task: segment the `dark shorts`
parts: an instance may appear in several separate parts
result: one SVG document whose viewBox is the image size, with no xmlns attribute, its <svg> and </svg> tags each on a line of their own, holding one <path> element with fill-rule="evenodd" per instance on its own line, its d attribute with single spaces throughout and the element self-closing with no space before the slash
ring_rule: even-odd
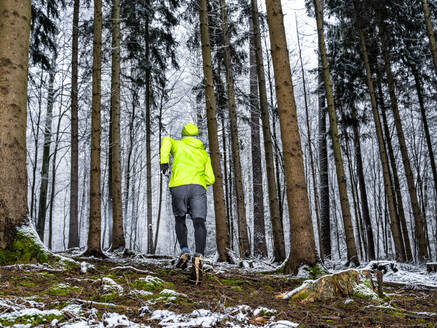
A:
<svg viewBox="0 0 437 328">
<path fill-rule="evenodd" d="M 188 214 L 193 218 L 199 218 L 206 219 L 207 211 L 207 201 L 206 190 L 203 186 L 195 184 L 188 185 L 183 185 L 169 188 L 172 196 L 172 202 L 173 212 L 175 216 L 184 216 Z"/>
</svg>

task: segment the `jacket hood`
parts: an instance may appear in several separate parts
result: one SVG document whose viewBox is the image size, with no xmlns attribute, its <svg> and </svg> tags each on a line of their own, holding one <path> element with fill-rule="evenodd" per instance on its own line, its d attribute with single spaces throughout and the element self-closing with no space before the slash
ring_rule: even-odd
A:
<svg viewBox="0 0 437 328">
<path fill-rule="evenodd" d="M 182 137 L 191 136 L 197 136 L 198 134 L 198 130 L 197 126 L 191 123 L 189 123 L 185 125 L 182 130 Z"/>
<path fill-rule="evenodd" d="M 202 149 L 204 148 L 203 142 L 200 140 L 190 136 L 186 136 L 188 137 L 184 137 L 181 141 L 186 144 L 192 147 Z"/>
</svg>

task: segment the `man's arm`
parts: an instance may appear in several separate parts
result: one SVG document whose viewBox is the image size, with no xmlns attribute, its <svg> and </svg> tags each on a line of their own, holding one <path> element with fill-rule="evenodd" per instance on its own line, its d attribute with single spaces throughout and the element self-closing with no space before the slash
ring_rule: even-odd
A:
<svg viewBox="0 0 437 328">
<path fill-rule="evenodd" d="M 207 162 L 205 168 L 205 181 L 207 186 L 214 184 L 215 180 L 215 178 L 212 167 L 210 157 L 208 156 Z"/>
<path fill-rule="evenodd" d="M 168 137 L 163 137 L 161 144 L 160 155 L 160 164 L 164 164 L 169 163 L 169 156 L 172 151 L 174 141 L 172 138 Z"/>
</svg>

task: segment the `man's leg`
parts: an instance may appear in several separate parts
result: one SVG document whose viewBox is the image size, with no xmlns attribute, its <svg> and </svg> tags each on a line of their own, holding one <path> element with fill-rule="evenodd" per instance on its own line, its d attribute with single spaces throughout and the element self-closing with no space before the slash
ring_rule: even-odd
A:
<svg viewBox="0 0 437 328">
<path fill-rule="evenodd" d="M 193 224 L 195 232 L 195 237 L 196 253 L 203 255 L 205 250 L 206 244 L 207 231 L 205 223 L 206 220 L 202 218 L 193 218 Z"/>
<path fill-rule="evenodd" d="M 186 221 L 186 217 L 185 215 L 183 216 L 176 216 L 176 222 L 175 227 L 177 239 L 182 253 L 189 253 L 189 250 L 187 240 L 187 230 Z"/>
<path fill-rule="evenodd" d="M 205 223 L 206 219 L 207 211 L 207 204 L 206 191 L 204 187 L 200 185 L 192 185 L 190 189 L 189 200 L 188 198 L 189 207 L 189 211 L 192 218 L 195 232 L 195 237 L 196 253 L 203 255 L 205 251 L 206 243 L 207 232 Z"/>
<path fill-rule="evenodd" d="M 187 240 L 187 229 L 185 221 L 188 207 L 187 186 L 179 186 L 170 188 L 171 193 L 172 197 L 172 202 L 173 212 L 175 216 L 175 227 L 177 239 L 182 253 L 189 253 L 188 245 Z"/>
</svg>

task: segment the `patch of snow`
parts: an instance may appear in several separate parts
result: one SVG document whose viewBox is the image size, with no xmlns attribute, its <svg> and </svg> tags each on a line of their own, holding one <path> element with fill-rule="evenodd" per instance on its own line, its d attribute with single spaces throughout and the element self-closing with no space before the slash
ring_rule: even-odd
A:
<svg viewBox="0 0 437 328">
<path fill-rule="evenodd" d="M 153 293 L 149 291 L 133 289 L 129 293 L 129 295 L 136 295 L 145 296 L 149 296 L 153 295 Z"/>
<path fill-rule="evenodd" d="M 425 269 L 418 271 L 416 267 L 414 271 L 407 271 L 403 269 L 406 267 L 402 267 L 396 272 L 389 272 L 383 276 L 383 282 L 389 282 L 403 284 L 414 287 L 417 286 L 437 288 L 437 273 L 427 273 Z"/>
<path fill-rule="evenodd" d="M 374 299 L 378 299 L 378 295 L 370 288 L 363 283 L 360 283 L 353 288 L 354 292 L 360 294 L 358 295 Z"/>
<path fill-rule="evenodd" d="M 68 312 L 77 315 L 81 312 L 82 308 L 83 307 L 79 304 L 70 304 L 66 306 L 62 309 L 62 312 Z"/>
<path fill-rule="evenodd" d="M 274 309 L 270 309 L 263 307 L 259 307 L 253 311 L 253 314 L 255 317 L 259 315 L 259 314 L 264 315 L 271 316 L 277 313 L 278 312 Z"/>
<path fill-rule="evenodd" d="M 164 281 L 161 279 L 157 277 L 149 275 L 145 276 L 147 277 L 142 277 L 138 278 L 138 280 L 145 281 L 154 285 L 160 285 L 164 284 Z"/>
<path fill-rule="evenodd" d="M 106 291 L 112 291 L 116 290 L 118 293 L 122 294 L 123 292 L 123 287 L 115 282 L 114 280 L 108 277 L 104 277 L 102 278 L 103 284 L 103 290 Z"/>
<path fill-rule="evenodd" d="M 347 298 L 344 302 L 344 304 L 349 304 L 353 302 L 353 299 L 349 298 Z"/>
<path fill-rule="evenodd" d="M 269 324 L 264 327 L 268 328 L 266 327 L 273 328 L 283 328 L 298 327 L 299 325 L 300 324 L 296 323 L 290 321 L 284 320 L 279 320 L 281 321 L 274 322 Z"/>
<path fill-rule="evenodd" d="M 152 320 L 150 321 L 157 320 L 161 320 L 172 316 L 176 316 L 176 313 L 173 312 L 168 310 L 155 310 L 151 315 L 151 317 L 147 320 Z"/>
<path fill-rule="evenodd" d="M 60 311 L 55 309 L 53 310 L 42 310 L 34 308 L 27 308 L 21 310 L 9 313 L 1 314 L 0 316 L 0 320 L 5 320 L 14 321 L 18 318 L 22 317 L 26 317 L 30 318 L 35 317 L 47 317 L 51 315 L 61 316 L 63 313 Z"/>
<path fill-rule="evenodd" d="M 81 273 L 85 274 L 89 270 L 93 270 L 95 268 L 94 265 L 91 264 L 84 261 L 83 260 L 80 264 L 81 268 Z"/>
<path fill-rule="evenodd" d="M 186 294 L 180 293 L 173 290 L 168 289 L 164 289 L 158 294 L 166 296 L 183 297 L 189 297 Z"/>
<path fill-rule="evenodd" d="M 284 299 L 288 299 L 292 297 L 294 295 L 315 282 L 314 280 L 306 280 L 302 285 L 296 288 L 291 291 L 284 294 L 283 294 L 281 298 Z"/>
</svg>

